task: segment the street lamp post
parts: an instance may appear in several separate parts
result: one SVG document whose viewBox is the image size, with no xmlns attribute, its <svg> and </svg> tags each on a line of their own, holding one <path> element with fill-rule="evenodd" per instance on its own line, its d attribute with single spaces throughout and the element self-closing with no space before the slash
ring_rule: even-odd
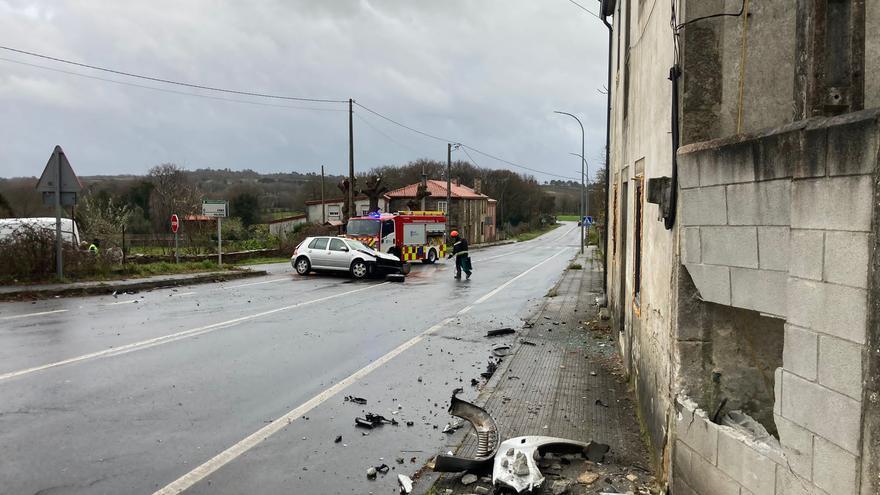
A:
<svg viewBox="0 0 880 495">
<path fill-rule="evenodd" d="M 584 156 L 576 153 L 568 153 L 574 156 L 580 157 L 582 159 L 582 198 L 587 206 L 584 211 L 589 210 L 589 200 L 588 202 L 589 194 L 589 164 L 586 160 Z M 586 169 L 586 173 L 584 173 L 584 168 Z M 587 185 L 583 185 L 584 183 Z"/>
<path fill-rule="evenodd" d="M 582 148 L 580 156 L 582 158 L 581 163 L 582 167 L 582 185 L 583 191 L 581 197 L 581 238 L 580 240 L 581 254 L 584 254 L 585 234 L 585 226 L 583 220 L 586 215 L 586 205 L 588 198 L 584 196 L 587 195 L 585 180 L 585 164 L 586 160 L 584 159 L 585 137 L 584 127 L 578 117 L 570 113 L 561 111 L 554 111 L 554 113 L 570 116 L 576 120 L 580 126 L 582 133 Z"/>
</svg>

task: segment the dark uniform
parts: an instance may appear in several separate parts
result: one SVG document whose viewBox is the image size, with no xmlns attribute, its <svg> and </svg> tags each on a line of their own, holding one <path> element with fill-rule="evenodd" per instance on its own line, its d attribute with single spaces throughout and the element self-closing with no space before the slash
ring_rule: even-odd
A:
<svg viewBox="0 0 880 495">
<path fill-rule="evenodd" d="M 472 271 L 471 262 L 469 257 L 467 240 L 459 236 L 453 246 L 452 254 L 455 258 L 456 274 L 455 279 L 461 279 L 461 272 L 464 271 L 468 280 L 470 278 Z"/>
</svg>

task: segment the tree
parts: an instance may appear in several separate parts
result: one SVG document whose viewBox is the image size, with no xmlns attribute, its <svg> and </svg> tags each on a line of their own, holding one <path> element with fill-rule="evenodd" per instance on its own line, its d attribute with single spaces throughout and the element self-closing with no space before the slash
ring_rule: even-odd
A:
<svg viewBox="0 0 880 495">
<path fill-rule="evenodd" d="M 184 170 L 174 164 L 168 163 L 151 168 L 149 175 L 153 188 L 150 194 L 150 202 L 149 206 L 151 219 L 155 233 L 169 231 L 170 215 L 176 213 L 181 217 L 198 212 L 201 196 L 197 188 L 191 184 Z"/>
<path fill-rule="evenodd" d="M 241 219 L 242 224 L 246 228 L 254 224 L 259 222 L 260 210 L 259 199 L 256 194 L 249 192 L 242 192 L 233 197 L 230 203 L 231 213 L 235 216 Z"/>
<path fill-rule="evenodd" d="M 118 245 L 121 237 L 122 227 L 127 224 L 131 216 L 131 208 L 126 204 L 122 203 L 105 191 L 100 191 L 87 194 L 79 201 L 76 211 L 77 222 L 82 230 L 84 239 L 97 239 L 103 242 L 105 246 L 112 244 Z"/>
<path fill-rule="evenodd" d="M 0 213 L 4 216 L 14 217 L 15 214 L 12 208 L 9 204 L 5 197 L 0 193 Z"/>
</svg>

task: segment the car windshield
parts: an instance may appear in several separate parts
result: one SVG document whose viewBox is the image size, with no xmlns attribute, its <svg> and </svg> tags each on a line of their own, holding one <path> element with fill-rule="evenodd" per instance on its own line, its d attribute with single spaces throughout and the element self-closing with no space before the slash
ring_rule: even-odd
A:
<svg viewBox="0 0 880 495">
<path fill-rule="evenodd" d="M 362 251 L 373 252 L 374 250 L 365 245 L 359 241 L 351 239 L 347 239 L 347 242 L 350 247 L 355 250 Z"/>
<path fill-rule="evenodd" d="M 364 219 L 351 219 L 348 223 L 346 232 L 348 235 L 369 236 L 375 236 L 379 231 L 380 223 L 378 220 Z"/>
</svg>

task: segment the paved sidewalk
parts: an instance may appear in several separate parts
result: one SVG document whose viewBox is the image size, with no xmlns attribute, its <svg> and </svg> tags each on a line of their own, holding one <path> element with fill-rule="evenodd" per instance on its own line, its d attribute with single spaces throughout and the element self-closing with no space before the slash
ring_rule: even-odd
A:
<svg viewBox="0 0 880 495">
<path fill-rule="evenodd" d="M 210 272 L 190 273 L 104 281 L 90 281 L 66 283 L 23 285 L 8 285 L 0 286 L 0 300 L 12 300 L 22 298 L 45 298 L 59 296 L 63 297 L 111 293 L 117 291 L 141 290 L 166 286 L 173 286 L 206 283 L 267 275 L 265 270 L 249 270 L 227 270 Z"/>
<path fill-rule="evenodd" d="M 593 441 L 609 445 L 611 449 L 603 464 L 595 464 L 576 456 L 553 457 L 537 464 L 547 480 L 534 493 L 574 494 L 615 493 L 647 493 L 654 480 L 647 470 L 648 462 L 625 381 L 622 376 L 614 339 L 606 322 L 599 321 L 595 298 L 601 291 L 602 276 L 595 264 L 593 270 L 588 257 L 578 257 L 574 262 L 583 265 L 584 270 L 567 269 L 557 287 L 549 293 L 541 307 L 517 333 L 512 355 L 506 358 L 476 401 L 491 414 L 498 424 L 501 441 L 521 435 L 540 435 L 560 437 L 586 442 Z M 492 493 L 491 472 L 473 473 L 482 477 L 478 482 L 464 486 L 460 474 L 445 474 L 435 484 L 431 493 L 444 494 Z M 476 437 L 468 426 L 451 438 L 448 448 L 463 456 L 472 456 L 476 448 Z"/>
</svg>

